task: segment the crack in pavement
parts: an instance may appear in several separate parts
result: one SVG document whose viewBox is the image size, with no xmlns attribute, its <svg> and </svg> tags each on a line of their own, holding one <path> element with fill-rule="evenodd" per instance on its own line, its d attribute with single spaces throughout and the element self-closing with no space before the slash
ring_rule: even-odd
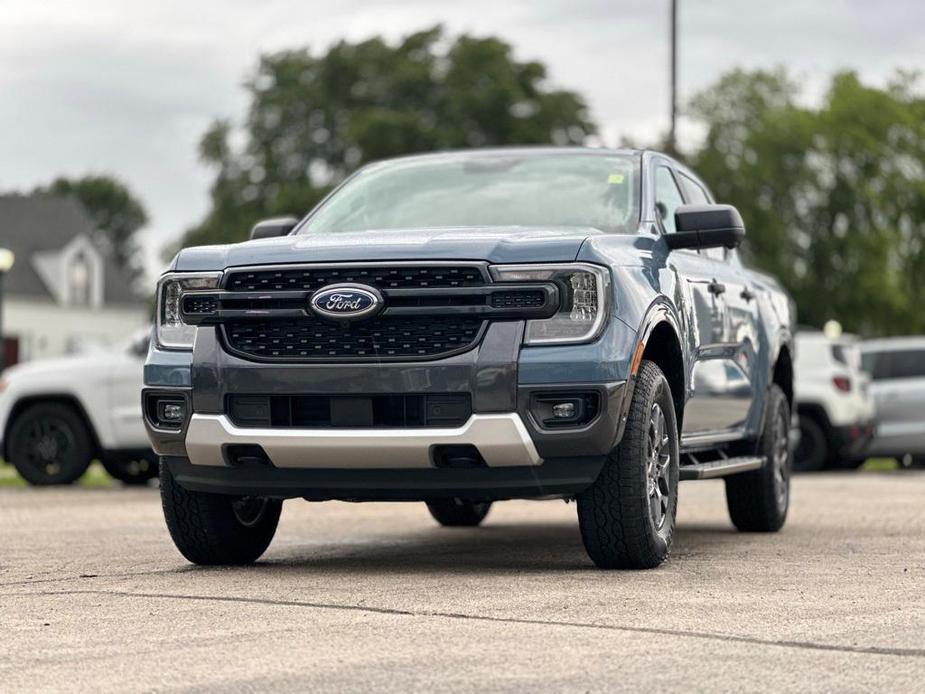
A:
<svg viewBox="0 0 925 694">
<path fill-rule="evenodd" d="M 51 583 L 66 583 L 74 581 L 84 581 L 99 578 L 106 579 L 110 578 L 115 579 L 173 574 L 195 571 L 200 567 L 190 566 L 185 567 L 153 570 L 148 571 L 144 570 L 135 572 L 109 573 L 95 573 L 77 574 L 61 577 L 24 579 L 5 582 L 0 582 L 0 588 Z"/>
<path fill-rule="evenodd" d="M 505 617 L 500 617 L 441 611 L 417 611 L 394 608 L 344 604 L 229 596 L 190 595 L 163 593 L 143 593 L 86 589 L 84 590 L 42 591 L 35 593 L 1 593 L 3 597 L 23 596 L 92 595 L 119 597 L 183 600 L 205 602 L 223 602 L 344 611 L 353 611 L 394 616 L 427 617 L 540 626 L 552 626 L 632 633 L 641 633 L 756 645 L 845 653 L 910 657 L 925 657 L 925 649 L 825 644 L 805 641 L 766 639 L 728 634 L 650 627 L 643 627 L 586 622 Z"/>
</svg>

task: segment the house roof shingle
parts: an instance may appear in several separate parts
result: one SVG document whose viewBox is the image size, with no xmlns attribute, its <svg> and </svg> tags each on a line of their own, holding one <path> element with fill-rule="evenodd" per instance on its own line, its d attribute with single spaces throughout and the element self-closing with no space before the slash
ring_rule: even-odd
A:
<svg viewBox="0 0 925 694">
<path fill-rule="evenodd" d="M 13 268 L 4 278 L 4 292 L 10 296 L 53 299 L 53 295 L 36 271 L 31 258 L 37 253 L 55 251 L 64 247 L 78 235 L 85 234 L 93 239 L 94 225 L 80 204 L 73 198 L 42 194 L 22 195 L 0 195 L 0 246 L 12 250 L 16 257 Z M 103 304 L 137 304 L 145 302 L 133 288 L 130 276 L 113 262 L 107 253 L 101 253 L 104 263 L 104 283 Z"/>
</svg>

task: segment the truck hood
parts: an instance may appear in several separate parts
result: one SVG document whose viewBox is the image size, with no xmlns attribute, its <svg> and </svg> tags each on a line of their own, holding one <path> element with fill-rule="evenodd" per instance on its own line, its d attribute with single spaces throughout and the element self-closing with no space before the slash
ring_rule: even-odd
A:
<svg viewBox="0 0 925 694">
<path fill-rule="evenodd" d="M 251 241 L 230 245 L 203 246 L 185 249 L 177 256 L 174 269 L 180 271 L 198 271 L 219 270 L 236 266 L 285 263 L 413 260 L 483 260 L 495 263 L 530 262 L 574 262 L 584 241 L 592 236 L 603 235 L 603 231 L 588 227 L 510 227 L 470 227 L 426 229 L 380 230 L 343 233 L 298 235 Z"/>
<path fill-rule="evenodd" d="M 0 377 L 9 384 L 18 383 L 37 378 L 48 378 L 53 377 L 62 384 L 85 379 L 87 374 L 99 370 L 105 371 L 111 369 L 113 363 L 124 358 L 122 352 L 114 352 L 107 350 L 101 350 L 82 354 L 50 359 L 42 359 L 15 365 L 5 369 Z"/>
</svg>

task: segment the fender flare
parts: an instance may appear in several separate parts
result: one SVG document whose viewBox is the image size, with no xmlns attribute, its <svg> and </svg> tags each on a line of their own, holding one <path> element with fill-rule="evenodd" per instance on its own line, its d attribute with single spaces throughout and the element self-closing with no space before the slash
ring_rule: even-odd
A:
<svg viewBox="0 0 925 694">
<path fill-rule="evenodd" d="M 666 296 L 659 296 L 647 308 L 637 330 L 637 343 L 631 363 L 629 377 L 634 381 L 642 354 L 652 334 L 657 326 L 666 322 L 672 329 L 678 341 L 682 358 L 682 368 L 686 384 L 689 374 L 689 362 L 687 354 L 683 347 L 684 343 L 682 336 L 681 324 L 676 311 Z"/>
</svg>

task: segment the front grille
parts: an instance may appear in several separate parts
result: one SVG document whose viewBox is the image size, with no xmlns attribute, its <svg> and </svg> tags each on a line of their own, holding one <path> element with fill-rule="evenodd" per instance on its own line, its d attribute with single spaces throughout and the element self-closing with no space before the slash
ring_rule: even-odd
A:
<svg viewBox="0 0 925 694">
<path fill-rule="evenodd" d="M 479 268 L 475 266 L 438 266 L 399 265 L 393 266 L 339 267 L 309 267 L 262 270 L 234 271 L 229 274 L 225 288 L 230 291 L 275 291 L 306 290 L 313 291 L 330 284 L 345 283 L 356 283 L 370 285 L 380 289 L 439 288 L 451 288 L 480 286 L 486 283 Z"/>
<path fill-rule="evenodd" d="M 461 426 L 472 416 L 471 399 L 468 393 L 450 394 L 387 394 L 354 396 L 300 395 L 228 395 L 227 412 L 234 425 L 241 427 L 306 428 L 349 427 L 356 428 L 444 427 L 453 428 Z"/>
<path fill-rule="evenodd" d="M 485 263 L 461 261 L 389 262 L 360 265 L 295 265 L 229 269 L 219 290 L 185 294 L 180 304 L 184 320 L 195 325 L 218 325 L 225 350 L 244 358 L 270 362 L 424 360 L 443 358 L 474 348 L 491 321 L 545 319 L 555 314 L 559 306 L 559 287 L 551 282 L 508 284 L 490 282 Z M 310 302 L 317 291 L 335 284 L 354 284 L 377 289 L 384 303 L 378 311 L 352 321 L 338 321 L 318 314 Z"/>
<path fill-rule="evenodd" d="M 471 348 L 480 336 L 484 323 L 480 317 L 426 315 L 422 316 L 384 316 L 367 322 L 349 323 L 332 323 L 308 316 L 294 319 L 252 320 L 230 321 L 223 326 L 228 346 L 232 351 L 252 357 L 275 361 L 323 359 L 364 360 L 409 358 L 416 359 L 444 356 Z"/>
</svg>

